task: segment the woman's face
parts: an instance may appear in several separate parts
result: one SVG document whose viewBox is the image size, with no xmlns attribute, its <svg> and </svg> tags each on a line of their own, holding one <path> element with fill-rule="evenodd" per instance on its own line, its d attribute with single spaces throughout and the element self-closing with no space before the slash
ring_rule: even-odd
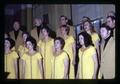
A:
<svg viewBox="0 0 120 84">
<path fill-rule="evenodd" d="M 108 36 L 108 32 L 106 28 L 102 27 L 100 30 L 101 37 L 104 39 Z"/>
<path fill-rule="evenodd" d="M 10 46 L 11 46 L 9 41 L 7 40 L 5 40 L 4 47 L 5 45 L 5 49 L 10 48 Z"/>
<path fill-rule="evenodd" d="M 43 37 L 49 36 L 48 35 L 48 33 L 46 29 L 42 29 L 42 33 Z"/>
<path fill-rule="evenodd" d="M 84 38 L 81 34 L 79 37 L 79 41 L 80 45 L 84 45 Z"/>
<path fill-rule="evenodd" d="M 66 22 L 65 17 L 61 17 L 60 20 L 61 25 L 66 25 Z"/>
<path fill-rule="evenodd" d="M 54 45 L 55 49 L 61 48 L 62 45 L 61 44 L 59 40 L 55 40 L 55 41 Z"/>
<path fill-rule="evenodd" d="M 26 45 L 29 50 L 33 49 L 33 45 L 29 40 L 28 42 L 27 40 Z"/>
<path fill-rule="evenodd" d="M 85 22 L 84 25 L 84 30 L 86 31 L 90 30 L 90 23 L 89 22 Z"/>
<path fill-rule="evenodd" d="M 23 38 L 24 42 L 25 42 L 28 36 L 26 35 L 28 34 L 23 34 Z"/>
</svg>

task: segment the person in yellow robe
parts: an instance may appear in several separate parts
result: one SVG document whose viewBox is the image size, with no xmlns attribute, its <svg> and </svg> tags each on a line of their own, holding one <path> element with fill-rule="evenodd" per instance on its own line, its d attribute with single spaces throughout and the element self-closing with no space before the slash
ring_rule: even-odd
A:
<svg viewBox="0 0 120 84">
<path fill-rule="evenodd" d="M 41 31 L 43 36 L 43 39 L 39 41 L 37 45 L 39 46 L 39 49 L 43 57 L 43 61 L 44 71 L 45 79 L 51 79 L 51 64 L 50 64 L 52 56 L 53 56 L 53 50 L 54 42 L 53 38 L 52 38 L 48 35 L 50 35 L 50 29 L 46 26 L 44 26 Z"/>
<path fill-rule="evenodd" d="M 65 45 L 63 49 L 64 50 L 67 52 L 70 58 L 70 64 L 69 73 L 69 77 L 70 79 L 74 79 L 75 77 L 75 72 L 74 68 L 75 62 L 76 51 L 75 46 L 75 41 L 73 37 L 74 36 L 69 35 L 69 27 L 65 25 L 61 26 L 61 32 L 63 36 L 62 36 L 65 41 Z"/>
<path fill-rule="evenodd" d="M 44 77 L 42 62 L 42 57 L 40 53 L 38 52 L 36 52 L 36 44 L 37 46 L 36 40 L 32 37 L 28 37 L 26 40 L 26 44 L 28 49 L 28 53 L 27 51 L 21 58 L 22 62 L 22 70 L 23 68 L 22 73 L 22 79 L 43 79 Z"/>
<path fill-rule="evenodd" d="M 79 37 L 79 41 L 81 46 L 81 48 L 79 48 L 79 54 L 78 52 L 79 59 L 78 68 L 76 78 L 79 79 L 96 79 L 97 77 L 97 73 L 98 65 L 96 52 L 95 47 L 91 44 L 93 44 L 92 41 L 91 37 L 88 33 L 84 32 L 82 32 L 77 36 Z"/>
<path fill-rule="evenodd" d="M 68 73 L 69 61 L 69 57 L 67 53 L 63 50 L 63 48 L 65 44 L 64 38 L 63 40 L 61 37 L 56 37 L 54 40 L 54 49 L 55 47 L 54 55 L 51 60 L 52 68 L 52 79 L 68 79 Z"/>
<path fill-rule="evenodd" d="M 99 44 L 100 46 L 99 41 L 100 43 L 100 38 L 98 34 L 95 30 L 90 20 L 86 20 L 86 22 L 85 20 L 83 24 L 84 28 L 84 32 L 85 30 L 90 36 L 91 34 L 92 40 L 92 41 L 97 51 L 98 63 L 100 63 L 100 57 L 101 59 L 100 54 Z"/>
<path fill-rule="evenodd" d="M 19 21 L 15 21 L 13 25 L 13 30 L 9 32 L 10 38 L 12 38 L 15 42 L 15 49 L 17 52 L 19 45 L 21 45 L 23 43 L 22 36 L 22 32 L 24 32 L 20 30 L 20 25 Z M 14 50 L 14 49 L 13 48 L 13 50 Z"/>
<path fill-rule="evenodd" d="M 5 47 L 5 50 L 4 63 L 5 72 L 9 73 L 7 77 L 7 79 L 17 79 L 18 77 L 17 63 L 18 54 L 17 54 L 15 50 L 11 50 L 15 45 L 15 41 L 13 39 L 9 38 L 5 38 L 5 45 L 4 43 Z"/>
<path fill-rule="evenodd" d="M 23 40 L 23 44 L 22 44 L 18 47 L 18 51 L 19 57 L 20 59 L 22 57 L 24 53 L 28 52 L 28 48 L 26 46 L 25 42 L 28 37 L 29 37 L 29 33 L 27 32 L 23 32 L 22 34 Z M 19 59 L 19 77 L 21 80 L 22 74 L 22 62 L 21 61 L 23 60 Z"/>
<path fill-rule="evenodd" d="M 105 25 L 106 24 L 102 24 L 101 28 L 100 29 L 100 33 L 103 40 L 100 47 L 101 51 L 101 61 L 100 66 L 101 64 L 98 76 L 99 79 L 114 79 L 115 77 L 115 40 L 111 33 L 111 28 L 110 27 Z"/>
</svg>

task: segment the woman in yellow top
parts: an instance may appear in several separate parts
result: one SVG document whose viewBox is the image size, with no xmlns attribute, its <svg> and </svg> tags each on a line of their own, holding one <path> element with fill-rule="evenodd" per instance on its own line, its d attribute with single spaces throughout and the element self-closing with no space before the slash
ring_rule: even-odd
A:
<svg viewBox="0 0 120 84">
<path fill-rule="evenodd" d="M 63 49 L 64 50 L 68 53 L 70 60 L 70 64 L 69 73 L 69 77 L 70 79 L 74 79 L 75 77 L 75 72 L 74 68 L 75 62 L 76 51 L 75 46 L 75 41 L 72 35 L 71 37 L 69 34 L 70 28 L 68 26 L 64 25 L 62 26 L 61 27 L 61 32 L 63 36 L 62 36 L 65 41 L 65 45 Z"/>
<path fill-rule="evenodd" d="M 22 62 L 22 67 L 23 71 L 22 72 L 22 78 L 25 79 L 43 79 L 43 72 L 42 61 L 42 57 L 40 53 L 38 52 L 36 52 L 36 46 L 37 44 L 35 39 L 31 37 L 28 37 L 26 40 L 26 45 L 28 49 L 28 52 L 24 54 L 21 58 Z"/>
<path fill-rule="evenodd" d="M 27 32 L 23 32 L 22 35 L 23 40 L 23 44 L 18 47 L 18 52 L 20 59 L 22 57 L 24 53 L 28 52 L 28 50 L 25 44 L 26 39 L 29 37 L 29 33 Z M 21 61 L 23 60 L 19 59 L 19 77 L 21 80 L 22 76 L 22 62 Z"/>
<path fill-rule="evenodd" d="M 81 32 L 78 37 L 79 37 L 79 40 L 81 47 L 79 50 L 79 55 L 78 53 L 79 59 L 78 68 L 76 78 L 79 79 L 96 79 L 97 72 L 98 66 L 97 57 L 95 47 L 93 46 L 91 37 L 88 33 L 84 32 Z"/>
<path fill-rule="evenodd" d="M 5 38 L 5 53 L 4 60 L 5 64 L 4 62 L 5 66 L 4 64 L 5 72 L 8 72 L 9 74 L 7 77 L 7 79 L 17 79 L 18 77 L 17 70 L 18 72 L 17 67 L 17 60 L 18 56 L 16 52 L 14 50 L 10 50 L 15 46 L 15 41 L 10 38 Z"/>
<path fill-rule="evenodd" d="M 90 36 L 91 34 L 92 40 L 92 41 L 97 51 L 98 61 L 100 64 L 100 57 L 101 59 L 100 55 L 100 51 L 99 46 L 100 38 L 96 31 L 95 30 L 90 20 L 86 20 L 85 22 L 84 20 L 83 27 L 84 25 L 84 29 Z"/>
<path fill-rule="evenodd" d="M 50 36 L 50 29 L 46 26 L 44 26 L 41 30 L 42 36 L 43 34 L 43 39 L 39 41 L 37 45 L 39 46 L 39 49 L 43 57 L 43 65 L 44 71 L 45 79 L 51 79 L 51 64 L 50 66 L 51 59 L 53 55 L 53 51 L 54 41 Z"/>
<path fill-rule="evenodd" d="M 63 40 L 61 37 L 56 37 L 58 38 L 55 38 L 54 42 L 54 46 L 55 50 L 54 55 L 51 61 L 52 65 L 52 79 L 68 79 L 68 74 L 69 60 L 68 54 L 63 50 L 63 48 L 65 44 L 64 38 Z"/>
</svg>

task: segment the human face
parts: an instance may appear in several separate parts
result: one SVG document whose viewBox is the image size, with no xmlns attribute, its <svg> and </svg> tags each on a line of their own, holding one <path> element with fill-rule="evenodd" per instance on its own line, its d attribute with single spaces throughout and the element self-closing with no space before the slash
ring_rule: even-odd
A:
<svg viewBox="0 0 120 84">
<path fill-rule="evenodd" d="M 44 38 L 49 35 L 48 34 L 48 33 L 46 29 L 42 29 L 42 33 Z"/>
<path fill-rule="evenodd" d="M 11 48 L 9 47 L 11 46 L 9 41 L 7 40 L 5 40 L 4 47 L 5 45 L 5 49 Z"/>
<path fill-rule="evenodd" d="M 8 36 L 5 32 L 4 37 L 4 38 L 8 38 Z"/>
<path fill-rule="evenodd" d="M 61 46 L 62 46 L 59 40 L 55 40 L 54 47 L 55 45 L 55 49 L 59 49 L 60 48 L 61 50 Z"/>
<path fill-rule="evenodd" d="M 108 35 L 108 32 L 106 28 L 104 27 L 103 26 L 100 30 L 101 37 L 104 39 L 106 39 Z"/>
<path fill-rule="evenodd" d="M 84 25 L 84 29 L 85 31 L 89 31 L 90 29 L 90 23 L 89 22 L 85 22 Z"/>
<path fill-rule="evenodd" d="M 33 44 L 29 41 L 27 41 L 26 44 L 28 49 L 31 50 L 33 49 Z"/>
<path fill-rule="evenodd" d="M 34 22 L 35 26 L 40 26 L 42 24 L 42 20 L 40 19 L 34 19 Z"/>
<path fill-rule="evenodd" d="M 28 34 L 23 34 L 23 41 L 25 42 L 28 36 L 26 35 Z"/>
<path fill-rule="evenodd" d="M 20 26 L 19 22 L 15 21 L 17 22 L 14 22 L 13 27 L 15 31 L 19 30 Z"/>
<path fill-rule="evenodd" d="M 107 17 L 107 24 L 110 28 L 114 28 L 115 26 L 115 20 L 113 20 L 109 17 L 108 19 Z"/>
<path fill-rule="evenodd" d="M 65 20 L 65 17 L 61 17 L 60 20 L 61 25 L 66 25 L 67 20 Z"/>
<path fill-rule="evenodd" d="M 81 34 L 79 37 L 79 41 L 80 45 L 84 45 L 84 38 Z"/>
</svg>

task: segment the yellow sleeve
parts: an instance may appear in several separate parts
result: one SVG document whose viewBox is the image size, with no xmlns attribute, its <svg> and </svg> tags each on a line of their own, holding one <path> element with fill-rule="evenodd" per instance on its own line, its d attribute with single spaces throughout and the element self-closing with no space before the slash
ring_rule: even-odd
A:
<svg viewBox="0 0 120 84">
<path fill-rule="evenodd" d="M 37 59 L 42 59 L 42 57 L 40 53 L 37 53 Z"/>
<path fill-rule="evenodd" d="M 18 52 L 13 51 L 12 54 L 15 60 L 16 59 L 19 57 L 17 53 Z"/>
<path fill-rule="evenodd" d="M 41 44 L 41 40 L 39 40 L 39 43 L 38 41 L 37 45 L 39 48 Z"/>
<path fill-rule="evenodd" d="M 26 58 L 26 54 L 25 54 L 20 58 L 23 60 L 27 59 Z"/>
<path fill-rule="evenodd" d="M 90 52 L 90 53 L 92 57 L 95 53 L 96 55 L 96 51 L 95 47 L 91 47 Z"/>
<path fill-rule="evenodd" d="M 100 39 L 97 33 L 96 32 L 93 36 L 94 41 L 100 40 Z"/>
<path fill-rule="evenodd" d="M 73 43 L 75 42 L 74 38 L 72 37 L 74 36 L 70 36 L 70 42 Z"/>
<path fill-rule="evenodd" d="M 68 55 L 65 51 L 64 53 L 63 56 L 64 54 L 63 59 L 68 59 Z"/>
</svg>

